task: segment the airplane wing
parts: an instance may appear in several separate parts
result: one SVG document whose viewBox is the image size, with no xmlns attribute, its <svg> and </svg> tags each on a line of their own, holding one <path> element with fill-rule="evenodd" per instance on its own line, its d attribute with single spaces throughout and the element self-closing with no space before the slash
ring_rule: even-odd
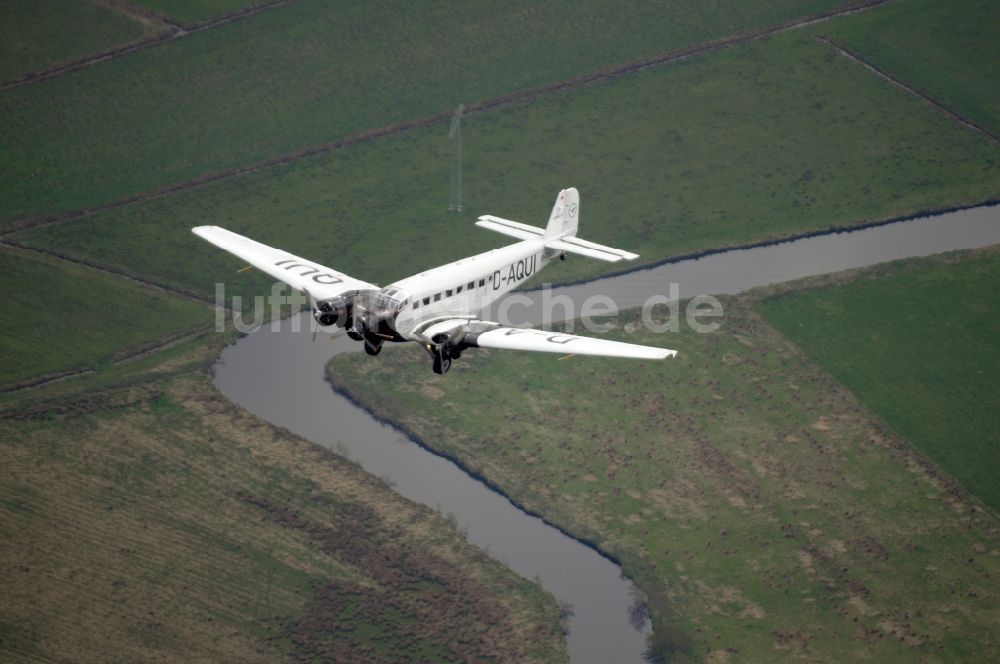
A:
<svg viewBox="0 0 1000 664">
<path fill-rule="evenodd" d="M 453 319 L 435 323 L 418 333 L 426 340 L 436 343 L 447 341 L 466 347 L 474 347 L 584 355 L 642 359 L 663 359 L 676 356 L 677 350 L 666 349 L 529 328 L 509 327 L 486 321 L 470 321 L 462 319 Z"/>
<path fill-rule="evenodd" d="M 201 226 L 191 229 L 194 234 L 240 258 L 272 277 L 289 285 L 296 290 L 307 292 L 317 299 L 324 299 L 355 290 L 376 289 L 376 286 L 278 249 L 273 248 L 217 226 Z"/>
</svg>

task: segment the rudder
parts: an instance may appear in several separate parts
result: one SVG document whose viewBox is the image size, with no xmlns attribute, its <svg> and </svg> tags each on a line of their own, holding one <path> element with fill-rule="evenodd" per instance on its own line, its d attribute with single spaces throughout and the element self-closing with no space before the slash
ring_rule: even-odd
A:
<svg viewBox="0 0 1000 664">
<path fill-rule="evenodd" d="M 545 239 L 564 237 L 572 237 L 576 235 L 579 219 L 579 191 L 572 187 L 559 192 L 544 233 Z"/>
</svg>

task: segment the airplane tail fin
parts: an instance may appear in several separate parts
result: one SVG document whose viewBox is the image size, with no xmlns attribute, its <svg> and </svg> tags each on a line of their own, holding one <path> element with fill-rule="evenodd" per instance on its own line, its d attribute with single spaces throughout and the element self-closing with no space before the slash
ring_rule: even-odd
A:
<svg viewBox="0 0 1000 664">
<path fill-rule="evenodd" d="M 579 191 L 575 188 L 567 188 L 559 193 L 544 234 L 546 248 L 587 256 L 591 258 L 612 262 L 623 260 L 633 260 L 639 256 L 633 253 L 587 241 L 576 237 L 579 221 L 580 211 Z"/>
<path fill-rule="evenodd" d="M 543 238 L 546 248 L 611 262 L 638 258 L 637 254 L 587 241 L 576 237 L 579 220 L 579 192 L 575 187 L 560 191 L 545 229 L 489 215 L 481 216 L 476 225 L 523 240 Z"/>
<path fill-rule="evenodd" d="M 579 217 L 579 193 L 577 189 L 572 187 L 560 191 L 552 210 L 544 235 L 546 239 L 552 238 L 571 237 L 576 235 Z"/>
</svg>

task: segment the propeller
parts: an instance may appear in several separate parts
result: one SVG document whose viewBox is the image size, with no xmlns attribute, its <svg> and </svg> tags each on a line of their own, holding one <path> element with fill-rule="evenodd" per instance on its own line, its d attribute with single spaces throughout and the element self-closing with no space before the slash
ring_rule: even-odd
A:
<svg viewBox="0 0 1000 664">
<path fill-rule="evenodd" d="M 316 313 L 319 309 L 319 305 L 317 300 L 313 294 L 307 289 L 302 290 L 306 294 L 312 315 L 311 327 L 312 327 L 311 343 L 315 343 L 319 327 L 319 321 L 317 320 Z M 328 333 L 332 340 L 341 335 L 343 331 L 343 328 L 338 328 L 332 332 Z"/>
<path fill-rule="evenodd" d="M 313 316 L 313 329 L 312 340 L 315 341 L 319 325 L 326 328 L 326 332 L 333 340 L 347 333 L 362 336 L 366 327 L 370 327 L 370 318 L 369 308 L 359 301 L 361 296 L 370 291 L 356 291 L 339 295 L 320 302 L 308 289 L 302 289 L 307 297 Z M 343 321 L 339 320 L 339 315 L 347 313 L 347 320 Z M 324 316 L 328 322 L 323 326 Z M 328 328 L 337 325 L 332 330 Z"/>
</svg>

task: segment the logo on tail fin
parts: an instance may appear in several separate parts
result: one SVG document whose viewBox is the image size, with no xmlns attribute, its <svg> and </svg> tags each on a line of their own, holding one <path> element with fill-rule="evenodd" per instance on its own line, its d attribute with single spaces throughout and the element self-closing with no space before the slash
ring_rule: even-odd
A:
<svg viewBox="0 0 1000 664">
<path fill-rule="evenodd" d="M 579 193 L 574 187 L 560 191 L 550 216 L 545 232 L 545 237 L 550 238 L 575 236 L 578 226 L 579 204 Z"/>
</svg>

